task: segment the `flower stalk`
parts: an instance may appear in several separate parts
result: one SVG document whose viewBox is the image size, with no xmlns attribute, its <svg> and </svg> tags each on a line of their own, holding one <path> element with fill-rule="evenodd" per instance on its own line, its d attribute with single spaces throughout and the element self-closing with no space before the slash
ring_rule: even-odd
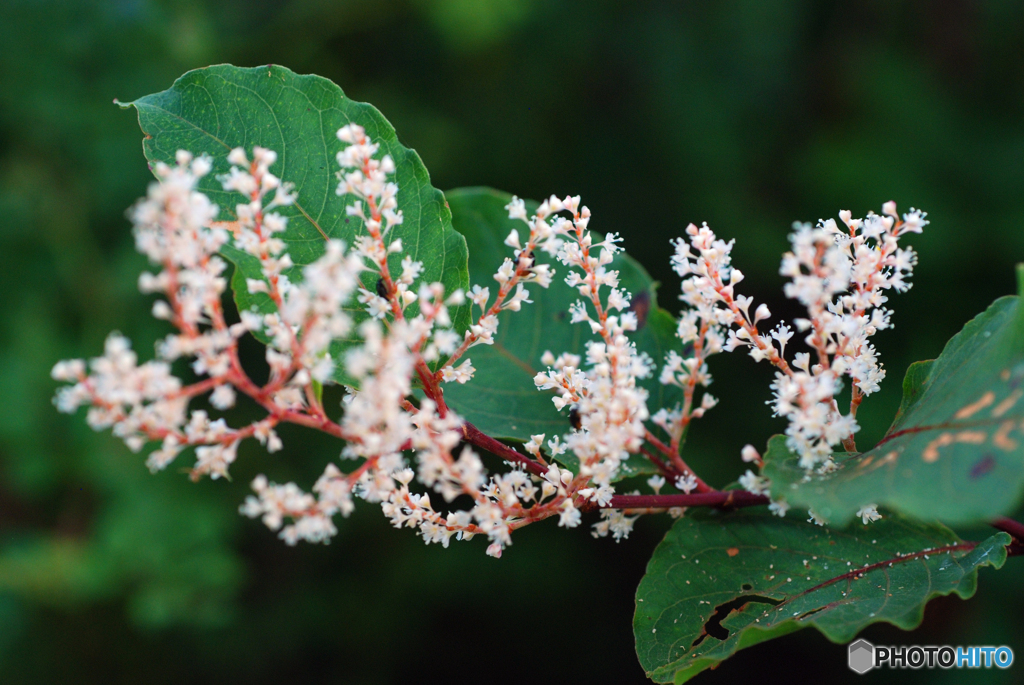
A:
<svg viewBox="0 0 1024 685">
<path fill-rule="evenodd" d="M 925 214 L 912 209 L 900 219 L 892 202 L 860 221 L 841 211 L 842 230 L 834 220 L 796 226 L 780 271 L 790 279 L 785 293 L 806 307 L 808 316 L 764 333 L 758 325 L 772 314 L 735 290 L 744 275 L 731 264 L 732 241 L 724 242 L 707 226 L 690 225 L 674 245 L 673 267 L 682 278 L 682 309 L 676 332 L 682 351 L 669 351 L 660 369 L 659 382 L 680 388 L 681 402 L 650 414 L 644 380 L 653 376 L 656 364 L 630 340 L 639 323 L 614 266 L 622 240 L 614 233 L 599 239 L 590 230 L 591 213 L 578 196 L 550 197 L 530 213 L 516 197 L 507 206 L 509 219 L 526 224 L 510 231 L 504 242 L 511 252 L 494 275 L 497 289 L 475 283 L 469 291 L 446 292 L 444 284 L 423 280 L 423 264 L 403 252 L 396 163 L 357 123 L 338 130 L 338 194 L 349 199 L 346 214 L 360 225 L 351 246 L 326 237 L 321 256 L 299 269 L 288 254 L 287 219 L 278 209 L 295 204 L 294 188 L 273 174 L 277 153 L 263 148 L 235 149 L 226 157 L 231 169 L 218 182 L 239 201 L 222 212 L 197 186 L 213 169 L 213 160 L 181 151 L 172 165 L 156 164 L 157 181 L 131 211 L 137 247 L 157 269 L 139 277 L 141 291 L 160 295 L 152 312 L 175 330 L 158 344 L 156 359 L 141 363 L 125 337 L 111 333 L 100 358 L 58 362 L 52 376 L 65 383 L 54 401 L 63 412 L 88 407 L 87 422 L 96 429 L 110 428 L 134 451 L 158 442 L 146 461 L 152 471 L 164 469 L 186 450 L 195 450 L 192 479 L 227 477 L 242 441 L 255 438 L 271 453 L 284 448 L 276 427 L 291 422 L 340 439 L 339 461 L 355 460 L 348 472 L 331 462 L 309 492 L 259 476 L 240 512 L 261 520 L 287 542 L 328 542 L 337 532 L 333 518 L 350 515 L 357 499 L 377 504 L 395 527 L 414 527 L 428 544 L 487 537 L 487 553 L 497 558 L 510 544 L 513 530 L 556 516 L 560 527 L 578 527 L 585 512 L 601 512 L 592 534 L 624 539 L 641 513 L 766 505 L 784 516 L 788 505 L 768 499 L 769 481 L 747 470 L 738 489 L 715 490 L 682 458 L 687 432 L 718 400 L 708 393 L 710 357 L 741 348 L 776 367 L 774 410 L 789 422 L 788 443 L 808 470 L 829 469 L 834 448 L 854 449 L 857 408 L 885 376 L 869 337 L 891 325 L 883 290 L 906 291 L 916 256 L 898 246 L 899 239 L 926 226 Z M 468 354 L 476 346 L 493 344 L 500 322 L 533 302 L 526 286 L 549 287 L 556 272 L 547 259 L 568 268 L 563 281 L 580 295 L 569 309 L 570 320 L 588 333 L 584 354 L 544 352 L 534 383 L 568 419 L 572 429 L 558 436 L 533 435 L 522 452 L 482 432 L 446 402 L 444 385 L 471 382 L 476 370 Z M 227 264 L 219 254 L 231 247 L 259 266 L 244 279 L 245 294 L 254 304 L 229 325 L 224 312 Z M 238 357 L 238 339 L 252 334 L 264 342 L 270 377 L 262 386 L 249 378 Z M 624 462 L 638 454 L 658 471 L 647 482 L 654 494 L 624 494 L 617 491 Z M 233 427 L 214 414 L 232 409 L 241 393 L 266 412 L 259 420 Z M 341 411 L 323 405 L 322 387 L 343 376 L 350 383 Z M 466 331 L 455 331 L 449 310 L 468 301 L 477 315 Z M 496 455 L 513 467 L 503 473 L 488 473 L 475 449 Z M 187 358 L 199 379 L 187 385 L 171 373 L 172 362 Z M 850 411 L 842 416 L 835 400 L 844 378 L 852 384 Z M 802 332 L 808 351 L 785 355 L 794 331 Z M 338 339 L 355 340 L 338 359 L 331 355 Z M 748 445 L 742 459 L 762 466 L 760 455 Z M 864 505 L 864 520 L 879 518 L 875 505 Z M 465 495 L 470 508 L 453 507 Z"/>
</svg>

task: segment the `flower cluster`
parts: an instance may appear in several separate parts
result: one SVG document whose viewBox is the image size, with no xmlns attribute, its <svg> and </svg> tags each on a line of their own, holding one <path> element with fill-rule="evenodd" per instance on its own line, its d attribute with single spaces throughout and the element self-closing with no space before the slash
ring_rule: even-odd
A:
<svg viewBox="0 0 1024 685">
<path fill-rule="evenodd" d="M 525 284 L 533 283 L 542 288 L 548 288 L 555 273 L 548 264 L 540 263 L 536 257 L 536 251 L 540 250 L 550 255 L 556 255 L 563 242 L 558 232 L 542 218 L 527 219 L 525 204 L 515 197 L 509 207 L 511 218 L 523 220 L 529 228 L 524 242 L 517 229 L 511 230 L 503 243 L 513 249 L 513 258 L 506 257 L 494 276 L 498 289 L 494 300 L 490 305 L 490 288 L 476 283 L 468 296 L 473 306 L 480 310 L 480 314 L 466 332 L 460 345 L 450 356 L 439 377 L 445 382 L 456 381 L 464 384 L 471 378 L 474 371 L 469 359 L 458 367 L 453 366 L 467 350 L 477 345 L 492 345 L 498 328 L 500 311 L 519 312 L 523 303 L 531 303 Z"/>
<path fill-rule="evenodd" d="M 852 436 L 858 429 L 855 413 L 864 396 L 876 392 L 885 374 L 869 338 L 881 330 L 891 328 L 891 310 L 885 308 L 885 290 L 905 291 L 910 287 L 909 278 L 917 259 L 913 250 L 898 247 L 899 238 L 909 233 L 920 233 L 926 224 L 925 213 L 912 209 L 900 219 L 894 202 L 885 203 L 882 216 L 870 212 L 865 219 L 853 219 L 849 211 L 841 212 L 842 229 L 833 218 L 814 226 L 799 223 L 790 237 L 792 248 L 783 258 L 780 273 L 792 280 L 785 286 L 785 294 L 805 306 L 809 317 L 793 321 L 798 332 L 806 333 L 804 340 L 812 352 L 795 354 L 792 373 L 778 373 L 773 385 L 775 413 L 788 418 L 787 445 L 801 457 L 801 464 L 808 469 L 821 465 L 830 467 L 832 450 L 841 444 L 853 452 Z M 844 376 L 851 378 L 850 412 L 842 415 L 835 400 Z"/>
<path fill-rule="evenodd" d="M 158 163 L 153 170 L 160 182 L 151 184 L 148 195 L 131 210 L 137 249 L 162 268 L 158 273 L 144 272 L 139 280 L 140 291 L 161 293 L 167 298 L 154 302 L 153 315 L 172 322 L 179 332 L 164 339 L 157 347 L 159 359 L 140 364 L 127 339 L 115 332 L 108 337 L 103 356 L 92 360 L 88 367 L 81 359 L 58 363 L 53 369 L 53 378 L 73 384 L 59 389 L 55 403 L 61 411 L 72 412 L 84 404 L 90 407 L 86 421 L 96 430 L 110 427 L 135 452 L 151 440 L 160 440 L 163 445 L 149 456 L 148 465 L 155 470 L 165 467 L 188 445 L 198 446 L 194 474 L 226 475 L 227 466 L 233 461 L 238 441 L 255 429 L 230 430 L 222 420 L 210 421 L 205 411 L 188 412 L 189 401 L 196 395 L 211 392 L 210 401 L 222 409 L 235 403 L 230 379 L 235 370 L 235 343 L 256 322 L 251 316 L 229 327 L 220 304 L 226 286 L 225 263 L 216 253 L 231 237 L 225 229 L 210 227 L 219 210 L 195 186 L 213 167 L 210 159 L 179 152 L 174 167 Z M 193 356 L 192 370 L 209 377 L 204 381 L 187 386 L 171 374 L 171 361 Z"/>
<path fill-rule="evenodd" d="M 806 306 L 810 317 L 794 321 L 798 330 L 807 333 L 806 342 L 813 351 L 817 363 L 812 365 L 809 355 L 799 359 L 802 374 L 793 374 L 791 379 L 778 378 L 776 385 L 776 412 L 805 427 L 789 431 L 790 446 L 804 457 L 805 467 L 828 460 L 831 447 L 851 437 L 856 430 L 855 415 L 863 396 L 876 392 L 885 374 L 868 339 L 878 331 L 891 327 L 891 311 L 883 306 L 887 299 L 882 291 L 890 289 L 901 292 L 910 288 L 909 277 L 917 260 L 913 250 L 898 247 L 899 238 L 908 233 L 920 233 L 926 224 L 925 213 L 912 209 L 900 220 L 894 202 L 884 204 L 882 217 L 871 213 L 864 219 L 853 219 L 848 211 L 841 212 L 842 230 L 832 218 L 813 227 L 799 224 L 791 237 L 793 250 L 785 255 L 780 272 L 793 280 L 786 287 L 786 295 Z M 852 396 L 849 415 L 841 418 L 835 410 L 826 417 L 814 417 L 812 408 L 799 400 L 800 392 L 795 386 L 811 384 L 817 379 L 821 396 L 830 381 L 838 381 L 844 374 L 852 379 Z"/>
<path fill-rule="evenodd" d="M 53 377 L 71 383 L 57 391 L 56 406 L 67 413 L 87 404 L 93 428 L 112 428 L 134 451 L 158 440 L 147 462 L 154 471 L 164 468 L 189 446 L 196 450 L 192 476 L 226 477 L 242 440 L 253 437 L 273 453 L 284 446 L 275 428 L 284 421 L 318 429 L 344 440 L 341 458 L 359 460 L 349 473 L 330 463 L 309 494 L 293 483 L 278 485 L 259 475 L 241 513 L 261 519 L 287 542 L 327 542 L 336 532 L 332 517 L 351 513 L 356 498 L 379 503 L 395 527 L 415 527 L 427 543 L 487 536 L 489 554 L 499 557 L 517 527 L 556 515 L 561 526 L 576 527 L 582 517 L 577 505 L 589 498 L 607 502 L 612 477 L 626 447 L 633 444 L 647 414 L 633 409 L 636 373 L 648 373 L 621 335 L 630 324 L 605 315 L 595 294 L 602 285 L 615 285 L 615 273 L 603 270 L 614 250 L 614 238 L 592 247 L 576 200 L 565 202 L 575 213 L 574 235 L 535 216 L 522 240 L 516 230 L 505 241 L 514 251 L 494 276 L 499 288 L 492 302 L 488 287 L 474 286 L 469 297 L 481 314 L 463 335 L 453 330 L 449 307 L 464 303 L 464 292 L 446 293 L 442 283 L 422 283 L 423 264 L 401 254 L 403 241 L 394 232 L 402 223 L 393 159 L 355 123 L 338 130 L 339 195 L 353 197 L 346 213 L 362 223 L 351 248 L 326 237 L 321 257 L 299 269 L 287 252 L 288 219 L 278 210 L 296 203 L 294 189 L 271 172 L 278 155 L 264 148 L 231 150 L 228 172 L 218 179 L 224 190 L 240 195 L 232 221 L 217 221 L 220 211 L 197 186 L 212 169 L 214 160 L 179 153 L 174 167 L 159 163 L 148 196 L 131 211 L 138 248 L 162 269 L 140 277 L 140 289 L 164 294 L 152 311 L 178 329 L 158 345 L 158 359 L 140 365 L 126 338 L 112 333 L 101 358 L 58 362 Z M 492 344 L 499 314 L 531 302 L 526 283 L 546 288 L 554 277 L 551 267 L 536 260 L 539 251 L 583 268 L 599 308 L 603 345 L 593 345 L 587 357 L 593 369 L 580 398 L 587 428 L 571 440 L 589 475 L 578 476 L 545 461 L 537 444 L 526 445 L 532 459 L 499 444 L 501 455 L 527 468 L 489 475 L 473 448 L 453 454 L 470 427 L 445 404 L 440 383 L 470 381 L 475 369 L 464 353 L 477 344 Z M 238 323 L 228 323 L 222 305 L 227 265 L 218 252 L 239 255 L 249 309 L 242 309 Z M 255 384 L 239 363 L 237 340 L 248 332 L 265 341 L 270 377 L 264 385 Z M 319 388 L 340 373 L 351 381 L 339 419 L 327 415 Z M 242 393 L 264 409 L 267 416 L 240 427 L 229 427 L 225 413 Z M 469 510 L 441 512 L 433 507 L 429 493 L 413 490 L 413 480 L 448 503 L 465 494 L 474 502 Z M 197 380 L 189 385 L 171 373 L 171 361 L 188 357 Z M 331 358 L 333 340 L 358 336 L 340 359 Z M 349 313 L 354 299 L 367 315 L 358 325 Z M 556 456 L 568 448 L 557 436 L 547 444 Z M 427 396 L 415 401 L 413 378 L 418 379 Z M 603 424 L 602 437 L 583 438 Z M 611 440 L 612 452 L 604 452 L 599 440 Z M 584 488 L 593 478 L 602 494 Z M 209 408 L 190 407 L 204 396 Z M 605 248 L 599 257 L 588 256 L 591 248 Z M 622 293 L 610 301 L 623 309 Z"/>
<path fill-rule="evenodd" d="M 626 334 L 637 327 L 636 314 L 628 310 L 631 295 L 619 287 L 618 271 L 608 268 L 619 250 L 617 234 L 609 234 L 597 243 L 588 229 L 591 213 L 576 196 L 562 199 L 552 196 L 540 205 L 532 217 L 527 220 L 523 202 L 516 199 L 508 206 L 510 218 L 519 218 L 531 225 L 531 232 L 558 237 L 557 259 L 571 269 L 564 282 L 577 290 L 581 297 L 570 309 L 572 323 L 585 323 L 598 338 L 586 343 L 586 369 L 581 368 L 581 358 L 568 352 L 556 358 L 548 351 L 542 360 L 548 365 L 547 371 L 537 374 L 534 381 L 539 390 L 554 390 L 553 402 L 559 410 L 570 407 L 575 417 L 576 429 L 564 437 L 564 447 L 557 435 L 554 442 L 557 448 L 571 450 L 580 463 L 579 473 L 569 486 L 570 491 L 584 500 L 605 506 L 615 492 L 612 486 L 624 458 L 640 450 L 646 431 L 644 423 L 649 417 L 646 392 L 637 382 L 651 374 L 652 362 L 645 354 L 639 354 Z M 607 532 L 610 523 L 601 522 L 597 530 Z M 562 217 L 561 212 L 567 212 L 571 218 Z"/>
<path fill-rule="evenodd" d="M 684 400 L 681 407 L 661 409 L 653 420 L 669 434 L 673 451 L 678 450 L 690 422 L 715 406 L 718 399 L 704 392 L 699 405 L 695 406 L 694 397 L 697 386 L 706 388 L 712 381 L 706 361 L 711 355 L 734 349 L 740 340 L 752 340 L 751 354 L 759 359 L 769 358 L 776 362 L 782 361 L 771 345 L 760 340 L 756 333 L 756 324 L 771 315 L 765 305 L 758 305 L 752 317 L 749 311 L 752 299 L 735 293 L 735 286 L 743 280 L 743 273 L 731 265 L 731 252 L 735 241 L 724 242 L 705 224 L 699 227 L 691 223 L 686 229 L 687 239 L 679 238 L 674 241 L 675 253 L 671 259 L 673 269 L 683 278 L 680 298 L 686 306 L 679 318 L 677 336 L 691 354 L 685 358 L 673 350 L 666 357 L 660 376 L 660 383 L 682 387 Z"/>
<path fill-rule="evenodd" d="M 688 426 L 718 402 L 711 394 L 695 395 L 710 384 L 707 357 L 739 348 L 776 366 L 774 410 L 789 420 L 788 442 L 806 468 L 829 468 L 833 448 L 852 444 L 857 406 L 885 376 L 869 337 L 891 325 L 884 290 L 905 291 L 916 256 L 897 241 L 927 224 L 924 213 L 912 210 L 900 219 L 892 202 L 865 218 L 797 225 L 780 271 L 790 279 L 785 293 L 806 307 L 808 316 L 762 334 L 757 327 L 771 313 L 734 290 L 744 277 L 731 263 L 732 242 L 721 241 L 708 226 L 687 226 L 686 236 L 674 242 L 673 268 L 683 277 L 678 335 L 684 351 L 667 354 L 659 381 L 682 389 L 682 404 L 650 414 L 641 381 L 654 375 L 654 362 L 629 339 L 639 322 L 613 265 L 620 250 L 616 233 L 598 239 L 589 230 L 591 214 L 578 197 L 551 197 L 530 213 L 516 197 L 506 206 L 510 219 L 524 222 L 504 239 L 512 253 L 495 272 L 496 291 L 476 283 L 467 293 L 424 280 L 424 264 L 403 253 L 396 162 L 358 124 L 341 127 L 337 194 L 352 199 L 345 211 L 359 225 L 351 245 L 324 236 L 321 256 L 299 268 L 289 254 L 287 209 L 297 202 L 295 190 L 272 172 L 278 156 L 266 148 L 232 149 L 219 185 L 241 198 L 220 222 L 220 210 L 197 187 L 213 169 L 214 160 L 179 151 L 175 165 L 156 164 L 157 181 L 131 211 L 137 248 L 158 268 L 139 277 L 141 291 L 160 294 L 152 313 L 176 329 L 157 344 L 157 358 L 140 364 L 126 337 L 112 333 L 100 358 L 58 362 L 52 376 L 65 384 L 54 399 L 61 412 L 88 406 L 87 422 L 96 429 L 110 428 L 134 451 L 156 442 L 147 462 L 152 471 L 163 469 L 187 449 L 195 449 L 192 477 L 226 477 L 243 440 L 253 438 L 273 453 L 283 448 L 277 425 L 289 422 L 328 433 L 344 442 L 338 458 L 356 463 L 348 473 L 330 462 L 310 492 L 258 476 L 240 513 L 261 520 L 287 542 L 326 542 L 337 533 L 333 517 L 350 515 L 356 498 L 378 504 L 395 527 L 414 527 L 427 544 L 487 537 L 487 554 L 500 557 L 517 528 L 554 516 L 562 527 L 577 527 L 585 510 L 601 509 L 593 535 L 626 538 L 639 515 L 657 510 L 683 516 L 690 495 L 719 496 L 679 456 Z M 590 336 L 583 354 L 545 352 L 533 384 L 569 415 L 572 430 L 560 436 L 533 435 L 520 452 L 481 433 L 446 405 L 443 384 L 470 382 L 476 370 L 466 353 L 475 346 L 493 344 L 500 318 L 532 302 L 528 284 L 547 289 L 556 274 L 541 254 L 569 268 L 563 281 L 580 295 L 569 311 L 572 324 L 584 324 Z M 638 453 L 649 459 L 660 472 L 646 481 L 656 495 L 616 495 L 615 486 L 626 458 Z M 269 379 L 258 385 L 241 366 L 237 341 L 247 333 L 264 342 Z M 220 254 L 232 256 L 244 287 L 238 321 L 229 322 L 224 309 L 227 264 Z M 226 415 L 242 394 L 266 412 L 260 419 L 232 428 Z M 350 384 L 338 417 L 323 406 L 322 386 L 342 377 Z M 748 470 L 739 483 L 762 504 L 770 488 L 768 480 Z M 488 473 L 475 447 L 494 453 L 515 466 L 504 473 Z M 455 329 L 449 309 L 467 303 L 475 315 L 465 331 Z M 850 413 L 841 414 L 836 401 L 844 376 L 852 381 Z M 194 379 L 189 384 L 172 373 L 172 362 L 188 358 Z M 795 330 L 801 332 L 810 351 L 784 356 Z M 880 517 L 872 504 L 857 513 L 866 522 Z M 574 472 L 549 461 L 569 457 L 579 468 Z M 742 459 L 760 464 L 760 455 L 748 445 Z M 664 429 L 668 444 L 648 430 L 647 421 Z M 787 504 L 773 501 L 772 511 L 785 516 Z M 682 495 L 659 495 L 668 482 Z M 452 507 L 458 497 L 469 497 L 469 508 Z M 209 407 L 192 407 L 204 397 Z"/>
<path fill-rule="evenodd" d="M 906 291 L 916 256 L 912 250 L 899 248 L 899 238 L 910 232 L 919 233 L 927 223 L 924 213 L 912 209 L 900 219 L 894 202 L 884 204 L 882 216 L 871 213 L 864 219 L 853 219 L 849 211 L 839 213 L 844 229 L 832 218 L 817 225 L 796 224 L 790 238 L 792 250 L 784 255 L 780 273 L 790 279 L 784 294 L 802 304 L 809 314 L 788 325 L 782 322 L 768 333 L 760 333 L 758 323 L 772 315 L 763 303 L 751 314 L 752 298 L 735 294 L 734 287 L 744 276 L 730 264 L 733 242 L 723 242 L 705 225 L 699 228 L 691 224 L 687 229 L 690 241 L 676 240 L 673 266 L 684 279 L 681 298 L 689 307 L 680 317 L 678 335 L 684 343 L 692 343 L 693 356 L 685 359 L 671 352 L 662 369 L 661 382 L 679 385 L 684 389 L 683 409 L 655 416 L 677 444 L 689 421 L 716 403 L 705 394 L 699 408 L 693 409 L 693 390 L 696 385 L 706 386 L 710 381 L 704 359 L 715 352 L 746 348 L 755 361 L 767 360 L 777 367 L 772 404 L 776 414 L 788 418 L 787 443 L 807 469 L 832 467 L 831 454 L 839 444 L 853 450 L 852 436 L 858 429 L 855 413 L 864 396 L 877 391 L 885 373 L 868 338 L 891 325 L 891 311 L 884 307 L 886 290 Z M 804 341 L 812 352 L 799 352 L 786 362 L 786 345 L 797 331 L 805 334 Z M 852 384 L 850 412 L 842 415 L 836 401 L 846 375 Z"/>
</svg>

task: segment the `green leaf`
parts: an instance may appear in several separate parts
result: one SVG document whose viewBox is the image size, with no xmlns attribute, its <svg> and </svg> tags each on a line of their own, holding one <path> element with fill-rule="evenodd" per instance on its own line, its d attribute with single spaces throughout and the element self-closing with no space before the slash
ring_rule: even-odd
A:
<svg viewBox="0 0 1024 685">
<path fill-rule="evenodd" d="M 343 146 L 336 136 L 337 130 L 351 121 L 361 125 L 380 146 L 380 155 L 390 154 L 397 165 L 395 180 L 399 187 L 398 204 L 404 215 L 404 223 L 389 233 L 388 242 L 401 238 L 405 250 L 390 257 L 392 269 L 400 270 L 399 263 L 406 254 L 424 263 L 423 282 L 442 281 L 449 293 L 468 286 L 467 248 L 464 239 L 451 227 L 451 216 L 441 192 L 431 186 L 429 175 L 416 151 L 401 146 L 391 125 L 375 107 L 348 99 L 339 87 L 323 77 L 297 74 L 280 66 L 249 68 L 220 65 L 187 72 L 169 89 L 120 106 L 136 108 L 144 135 L 144 154 L 151 164 L 160 161 L 172 163 L 177 149 L 211 155 L 215 171 L 202 180 L 201 187 L 221 208 L 221 220 L 230 221 L 242 196 L 224 191 L 215 177 L 230 170 L 226 157 L 231 148 L 261 146 L 277 151 L 279 159 L 271 170 L 285 181 L 294 183 L 299 198 L 295 205 L 278 210 L 290 220 L 283 236 L 296 267 L 288 277 L 301 280 L 301 267 L 323 255 L 325 238 L 340 238 L 348 244 L 364 230 L 361 221 L 344 213 L 353 198 L 336 195 L 338 165 L 334 157 Z M 267 295 L 249 295 L 244 278 L 262 278 L 257 259 L 229 246 L 223 253 L 237 265 L 232 282 L 238 309 L 273 310 Z M 461 332 L 468 326 L 468 304 L 452 312 L 456 328 Z M 336 359 L 349 341 L 337 341 L 331 350 Z M 376 284 L 372 274 L 364 274 L 364 286 L 372 291 Z"/>
<path fill-rule="evenodd" d="M 764 474 L 772 480 L 772 497 L 786 499 L 790 504 L 810 507 L 836 525 L 849 520 L 862 505 L 874 503 L 923 519 L 940 519 L 952 524 L 984 521 L 1016 510 L 1024 490 L 1024 309 L 1018 296 L 1000 298 L 953 337 L 936 360 L 916 363 L 907 370 L 901 407 L 886 437 L 874 449 L 858 455 L 839 455 L 840 469 L 828 475 L 806 478 L 780 436 L 773 437 L 765 457 Z M 1019 270 L 1024 284 L 1024 267 Z"/>
<path fill-rule="evenodd" d="M 655 551 L 638 588 L 634 628 L 638 657 L 648 676 L 657 682 L 685 682 L 701 671 L 714 666 L 740 649 L 812 625 L 834 642 L 849 642 L 864 626 L 883 621 L 908 630 L 920 625 L 925 604 L 933 597 L 955 593 L 968 599 L 976 590 L 977 568 L 985 564 L 999 568 L 1005 560 L 1009 535 L 1001 532 L 980 543 L 965 543 L 945 526 L 924 524 L 889 515 L 877 522 L 838 532 L 801 521 L 802 517 L 779 518 L 760 507 L 730 513 L 696 512 L 678 520 Z"/>
<path fill-rule="evenodd" d="M 465 385 L 447 384 L 444 388 L 446 400 L 453 409 L 490 436 L 527 441 L 532 434 L 562 435 L 570 430 L 566 413 L 555 410 L 550 392 L 539 392 L 532 379 L 543 367 L 539 360 L 545 350 L 584 354 L 584 343 L 593 336 L 583 325 L 569 323 L 568 307 L 579 298 L 578 292 L 564 283 L 566 268 L 555 262 L 556 275 L 548 290 L 535 285 L 528 286 L 533 304 L 525 304 L 520 312 L 502 312 L 494 346 L 476 346 L 467 353 L 477 370 L 474 379 Z M 469 267 L 471 282 L 491 288 L 492 296 L 498 286 L 492 277 L 511 249 L 502 244 L 512 228 L 523 230 L 523 222 L 509 219 L 506 207 L 512 196 L 488 188 L 467 188 L 446 192 L 456 229 L 466 237 L 471 256 Z M 633 306 L 642 324 L 631 336 L 639 351 L 648 353 L 659 366 L 669 349 L 680 349 L 674 317 L 657 306 L 656 284 L 636 261 L 620 253 L 610 268 L 619 269 L 622 287 L 634 294 Z M 679 389 L 659 384 L 656 376 L 641 382 L 650 394 L 648 404 L 653 410 L 681 401 Z M 630 461 L 628 476 L 655 472 L 643 458 Z M 528 203 L 529 212 L 537 203 Z"/>
</svg>

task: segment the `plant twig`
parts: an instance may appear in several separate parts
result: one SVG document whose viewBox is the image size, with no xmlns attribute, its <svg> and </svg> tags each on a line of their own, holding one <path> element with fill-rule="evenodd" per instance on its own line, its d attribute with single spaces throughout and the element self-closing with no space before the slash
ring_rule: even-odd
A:
<svg viewBox="0 0 1024 685">
<path fill-rule="evenodd" d="M 677 476 L 681 475 L 672 465 L 668 464 L 649 451 L 641 447 L 640 452 L 642 454 L 658 468 L 662 475 L 668 477 L 670 481 L 674 481 Z"/>
<path fill-rule="evenodd" d="M 638 508 L 710 507 L 742 507 L 764 505 L 770 504 L 770 499 L 766 496 L 754 494 L 744 490 L 733 490 L 723 491 L 711 490 L 713 491 L 687 494 L 643 495 L 617 495 L 612 497 L 607 505 L 599 505 L 595 508 L 631 509 Z"/>
<path fill-rule="evenodd" d="M 527 470 L 539 476 L 544 474 L 547 470 L 539 463 L 482 432 L 471 423 L 466 422 L 460 427 L 466 441 L 484 450 L 513 463 L 523 464 Z"/>
<path fill-rule="evenodd" d="M 678 453 L 659 439 L 652 433 L 648 430 L 645 435 L 645 440 L 653 445 L 669 459 L 674 468 L 684 476 L 691 475 L 696 479 L 696 490 L 701 493 L 710 492 L 714 490 L 696 474 L 681 457 Z"/>
<path fill-rule="evenodd" d="M 990 525 L 999 530 L 1007 533 L 1015 539 L 1015 544 L 1020 545 L 1024 545 L 1024 523 L 1005 517 L 1000 517 L 992 521 Z"/>
</svg>

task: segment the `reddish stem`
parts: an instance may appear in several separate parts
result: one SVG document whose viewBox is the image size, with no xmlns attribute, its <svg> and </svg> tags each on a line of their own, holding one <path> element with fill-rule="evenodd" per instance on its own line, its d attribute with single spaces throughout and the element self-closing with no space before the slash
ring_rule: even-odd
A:
<svg viewBox="0 0 1024 685">
<path fill-rule="evenodd" d="M 691 494 L 643 495 L 614 495 L 607 505 L 600 505 L 595 508 L 631 509 L 650 508 L 698 507 L 741 507 L 765 505 L 770 504 L 770 499 L 766 496 L 754 494 L 744 490 L 717 491 L 713 490 L 708 492 L 702 492 Z"/>
<path fill-rule="evenodd" d="M 1007 533 L 1015 539 L 1015 544 L 1024 545 L 1024 523 L 1005 517 L 1001 517 L 992 521 L 990 525 L 999 530 Z"/>
<path fill-rule="evenodd" d="M 682 475 L 693 475 L 696 480 L 696 490 L 701 493 L 714 491 L 713 489 L 694 472 L 686 463 L 677 452 L 657 438 L 652 432 L 646 430 L 645 440 L 653 445 L 667 457 L 672 463 L 675 469 L 679 471 Z"/>
<path fill-rule="evenodd" d="M 535 461 L 482 432 L 471 423 L 466 422 L 460 427 L 466 441 L 478 447 L 510 462 L 524 465 L 527 470 L 536 475 L 541 476 L 548 470 Z"/>
<path fill-rule="evenodd" d="M 662 474 L 669 478 L 670 482 L 675 480 L 677 476 L 681 475 L 672 465 L 668 464 L 652 453 L 645 449 L 641 448 L 640 453 L 642 454 L 657 467 Z"/>
</svg>

